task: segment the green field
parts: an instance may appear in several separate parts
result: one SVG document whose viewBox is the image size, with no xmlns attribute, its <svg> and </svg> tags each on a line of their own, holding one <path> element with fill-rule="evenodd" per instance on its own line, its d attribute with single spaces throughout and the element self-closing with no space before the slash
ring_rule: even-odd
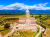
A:
<svg viewBox="0 0 50 37">
<path fill-rule="evenodd" d="M 41 15 L 40 14 L 31 14 L 30 17 L 32 17 L 35 18 L 37 20 L 37 22 L 40 22 L 43 25 L 50 28 L 50 14 L 41 14 Z M 19 20 L 19 18 L 25 18 L 25 14 L 16 14 L 16 15 L 0 15 L 0 25 L 3 26 L 4 23 L 3 20 Z M 16 31 L 11 35 L 9 37 L 12 37 L 13 36 L 13 37 L 18 37 L 19 36 L 20 37 L 21 36 L 21 37 L 23 36 L 26 37 L 27 36 L 28 37 L 36 36 L 38 34 L 38 32 L 30 32 L 30 31 L 20 31 L 18 32 L 20 35 L 18 35 L 16 36 L 16 35 L 13 35 L 17 33 Z M 6 32 L 7 30 L 6 31 L 4 27 L 0 27 L 0 31 L 2 31 L 2 34 L 5 35 L 5 33 L 3 34 L 3 32 L 6 32 L 6 35 L 7 33 L 12 30 L 11 29 L 10 30 L 8 30 L 8 32 Z M 39 36 L 41 36 L 41 34 Z M 40 18 L 40 17 L 42 17 Z"/>
<path fill-rule="evenodd" d="M 41 37 L 42 33 L 43 35 L 43 30 L 40 35 L 37 37 Z"/>
<path fill-rule="evenodd" d="M 0 31 L 4 30 L 4 27 L 0 27 Z"/>
<path fill-rule="evenodd" d="M 25 18 L 25 14 L 16 14 L 12 15 L 14 14 L 11 14 L 7 15 L 0 15 L 0 25 L 1 24 L 3 23 L 1 21 L 7 19 L 5 20 L 10 20 L 10 19 L 14 20 L 15 17 L 15 19 L 18 18 Z M 45 22 L 45 25 L 50 26 L 50 14 L 41 14 L 41 21 L 42 23 L 43 21 L 43 25 Z M 40 14 L 31 14 L 30 17 L 35 17 L 37 19 L 40 19 L 40 18 L 39 18 Z"/>
<path fill-rule="evenodd" d="M 39 18 L 40 14 L 31 14 L 30 17 L 35 17 L 37 20 L 40 19 L 39 22 L 41 19 L 41 23 L 50 27 L 50 14 L 41 14 L 41 18 Z M 1 21 L 6 19 L 7 20 L 14 20 L 15 19 L 16 20 L 18 18 L 25 18 L 25 14 L 13 14 L 15 15 L 11 14 L 13 15 L 9 14 L 10 15 L 0 15 L 0 25 L 2 25 L 4 23 Z"/>
<path fill-rule="evenodd" d="M 36 17 L 37 21 L 38 22 L 39 22 L 43 25 L 50 28 L 50 15 L 41 15 L 40 17 Z"/>
<path fill-rule="evenodd" d="M 34 35 L 33 37 L 35 37 L 39 32 L 40 28 L 38 28 L 38 30 Z"/>
</svg>

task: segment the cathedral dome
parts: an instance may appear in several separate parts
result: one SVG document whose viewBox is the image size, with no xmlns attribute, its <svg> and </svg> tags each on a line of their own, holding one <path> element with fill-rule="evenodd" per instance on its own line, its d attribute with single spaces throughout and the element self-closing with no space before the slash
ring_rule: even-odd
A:
<svg viewBox="0 0 50 37">
<path fill-rule="evenodd" d="M 29 10 L 27 8 L 26 13 L 29 13 Z"/>
</svg>

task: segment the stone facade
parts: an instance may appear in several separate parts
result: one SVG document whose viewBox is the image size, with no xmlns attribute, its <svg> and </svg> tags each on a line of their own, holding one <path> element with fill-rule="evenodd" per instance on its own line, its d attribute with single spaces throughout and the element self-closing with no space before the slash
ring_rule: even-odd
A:
<svg viewBox="0 0 50 37">
<path fill-rule="evenodd" d="M 37 31 L 36 22 L 35 18 L 30 18 L 30 14 L 28 8 L 26 11 L 26 18 L 19 18 L 19 23 L 16 27 L 16 28 L 21 29 L 25 29 L 35 31 Z"/>
<path fill-rule="evenodd" d="M 30 18 L 30 13 L 26 13 L 26 17 L 27 19 Z"/>
<path fill-rule="evenodd" d="M 36 25 L 36 21 L 35 18 L 30 18 L 30 13 L 28 9 L 26 11 L 26 18 L 19 18 L 19 24 L 31 25 L 32 24 Z"/>
</svg>

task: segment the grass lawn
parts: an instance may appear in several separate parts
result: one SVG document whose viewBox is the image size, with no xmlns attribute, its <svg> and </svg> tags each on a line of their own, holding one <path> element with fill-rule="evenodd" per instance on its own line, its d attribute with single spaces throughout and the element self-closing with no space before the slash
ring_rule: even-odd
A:
<svg viewBox="0 0 50 37">
<path fill-rule="evenodd" d="M 5 29 L 4 28 L 4 27 L 0 27 L 0 31 Z"/>
<path fill-rule="evenodd" d="M 36 32 L 34 36 L 32 37 L 34 37 L 40 32 Z"/>
<path fill-rule="evenodd" d="M 37 37 L 41 37 L 41 36 L 43 32 L 43 30 L 40 35 Z"/>
<path fill-rule="evenodd" d="M 16 37 L 33 37 L 33 36 L 35 32 L 29 31 L 23 31 L 20 30 L 16 31 L 8 37 L 13 37 L 11 36 Z M 17 34 L 18 32 L 19 34 L 20 35 Z"/>
<path fill-rule="evenodd" d="M 20 15 L 15 14 L 17 15 L 0 15 L 0 22 L 5 19 L 10 18 L 25 18 L 25 15 L 20 14 L 22 15 L 18 14 Z"/>
<path fill-rule="evenodd" d="M 33 37 L 35 37 L 39 32 L 40 28 L 38 28 L 38 30 L 34 35 Z"/>
</svg>

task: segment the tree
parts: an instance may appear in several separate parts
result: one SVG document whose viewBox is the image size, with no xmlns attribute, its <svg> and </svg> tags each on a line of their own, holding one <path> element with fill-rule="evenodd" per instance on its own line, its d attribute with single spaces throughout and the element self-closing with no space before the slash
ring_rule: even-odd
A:
<svg viewBox="0 0 50 37">
<path fill-rule="evenodd" d="M 39 18 L 41 21 L 41 15 L 40 13 Z"/>
<path fill-rule="evenodd" d="M 6 23 L 4 26 L 4 28 L 9 28 L 10 27 L 10 23 Z"/>
<path fill-rule="evenodd" d="M 32 16 L 30 17 L 33 17 L 33 13 Z"/>
<path fill-rule="evenodd" d="M 50 15 L 47 14 L 47 18 L 50 18 Z"/>
</svg>

